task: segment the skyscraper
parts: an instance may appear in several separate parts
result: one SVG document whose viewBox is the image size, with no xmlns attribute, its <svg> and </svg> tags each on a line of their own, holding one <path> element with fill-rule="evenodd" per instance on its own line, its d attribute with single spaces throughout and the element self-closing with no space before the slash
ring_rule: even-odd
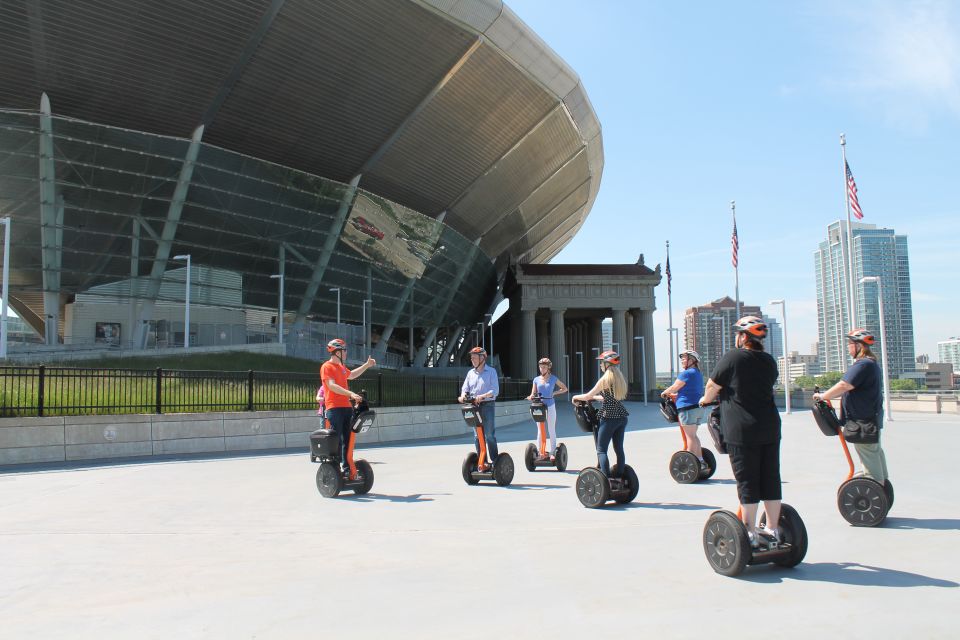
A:
<svg viewBox="0 0 960 640">
<path fill-rule="evenodd" d="M 854 222 L 852 226 L 853 258 L 853 276 L 856 305 L 855 314 L 849 311 L 845 294 L 847 277 L 845 262 L 848 253 L 846 221 L 837 221 L 828 226 L 826 239 L 815 252 L 815 268 L 818 320 L 818 349 L 821 371 L 844 371 L 849 363 L 845 336 L 852 328 L 862 327 L 872 332 L 878 341 L 875 350 L 879 356 L 880 338 L 879 306 L 876 283 L 858 284 L 863 276 L 878 276 L 882 285 L 886 336 L 889 344 L 887 354 L 890 377 L 895 379 L 915 369 L 912 306 L 907 239 L 906 235 L 897 235 L 894 230 L 878 228 L 874 225 Z"/>
<path fill-rule="evenodd" d="M 685 311 L 685 333 L 684 339 L 685 349 L 695 349 L 701 356 L 701 371 L 707 378 L 724 352 L 735 347 L 733 324 L 739 319 L 736 314 L 736 302 L 728 296 L 705 305 L 689 308 Z M 762 316 L 760 307 L 747 305 L 741 302 L 741 316 L 753 315 Z M 782 350 L 782 337 L 780 343 Z"/>
</svg>

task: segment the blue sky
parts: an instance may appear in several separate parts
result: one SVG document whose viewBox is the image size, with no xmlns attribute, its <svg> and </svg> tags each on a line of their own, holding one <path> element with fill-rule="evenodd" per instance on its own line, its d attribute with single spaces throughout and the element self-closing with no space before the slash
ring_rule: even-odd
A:
<svg viewBox="0 0 960 640">
<path fill-rule="evenodd" d="M 740 248 L 740 292 L 743 302 L 761 305 L 766 313 L 780 313 L 767 302 L 781 297 L 787 300 L 789 348 L 808 354 L 817 334 L 813 254 L 829 223 L 846 215 L 839 135 L 847 135 L 847 157 L 858 185 L 864 221 L 908 235 L 917 353 L 936 355 L 936 342 L 960 334 L 956 243 L 960 234 L 960 4 L 949 0 L 748 2 L 604 0 L 507 0 L 507 4 L 579 74 L 603 127 L 605 166 L 599 195 L 583 228 L 553 263 L 633 263 L 642 252 L 649 266 L 665 261 L 664 241 L 670 240 L 674 326 L 682 327 L 683 310 L 735 292 L 730 256 L 730 200 L 736 200 Z M 658 370 L 669 370 L 666 283 L 658 288 L 655 321 Z"/>
</svg>

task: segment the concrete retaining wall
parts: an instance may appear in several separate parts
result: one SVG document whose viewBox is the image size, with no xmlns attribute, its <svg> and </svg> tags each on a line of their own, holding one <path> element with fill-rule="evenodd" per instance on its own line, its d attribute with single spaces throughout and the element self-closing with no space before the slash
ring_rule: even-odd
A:
<svg viewBox="0 0 960 640">
<path fill-rule="evenodd" d="M 319 419 L 313 411 L 260 412 L 101 416 L 80 416 L 0 419 L 0 467 L 10 465 L 166 455 L 300 448 L 308 449 L 309 434 L 319 426 Z M 358 438 L 360 445 L 398 442 L 463 435 L 469 432 L 457 405 L 378 408 L 376 424 Z M 525 401 L 497 403 L 497 426 L 513 425 L 529 419 L 529 404 Z"/>
</svg>

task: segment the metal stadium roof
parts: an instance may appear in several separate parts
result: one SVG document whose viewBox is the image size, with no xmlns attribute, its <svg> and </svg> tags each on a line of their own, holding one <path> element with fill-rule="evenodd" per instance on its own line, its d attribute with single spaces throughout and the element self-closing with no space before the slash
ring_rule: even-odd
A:
<svg viewBox="0 0 960 640">
<path fill-rule="evenodd" d="M 599 123 L 577 75 L 507 7 L 495 0 L 168 0 L 164 2 L 101 0 L 94 2 L 12 0 L 0 4 L 0 108 L 37 110 L 42 92 L 50 96 L 54 114 L 124 128 L 187 139 L 199 124 L 206 125 L 202 142 L 344 183 L 360 176 L 359 187 L 449 224 L 501 265 L 508 259 L 541 264 L 557 254 L 582 225 L 596 196 L 604 163 Z"/>
</svg>

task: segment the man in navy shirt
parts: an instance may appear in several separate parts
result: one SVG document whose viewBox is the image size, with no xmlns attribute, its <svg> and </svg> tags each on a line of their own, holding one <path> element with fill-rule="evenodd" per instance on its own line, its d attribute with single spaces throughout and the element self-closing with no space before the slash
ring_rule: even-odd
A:
<svg viewBox="0 0 960 640">
<path fill-rule="evenodd" d="M 883 418 L 882 407 L 882 372 L 870 347 L 875 344 L 875 337 L 865 329 L 859 328 L 848 333 L 848 351 L 854 362 L 848 369 L 840 381 L 825 392 L 813 396 L 814 401 L 822 400 L 826 401 L 842 395 L 841 405 L 843 421 L 852 420 L 876 424 L 878 434 L 877 443 L 853 443 L 864 468 L 864 475 L 884 484 L 888 477 L 885 455 L 880 444 L 879 431 L 882 427 Z"/>
</svg>

